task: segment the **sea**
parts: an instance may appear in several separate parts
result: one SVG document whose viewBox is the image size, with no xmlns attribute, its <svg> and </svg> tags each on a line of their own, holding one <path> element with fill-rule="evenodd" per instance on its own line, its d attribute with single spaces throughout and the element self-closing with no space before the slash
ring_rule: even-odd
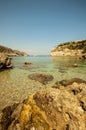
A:
<svg viewBox="0 0 86 130">
<path fill-rule="evenodd" d="M 13 69 L 9 69 L 1 71 L 0 72 L 0 111 L 5 107 L 10 105 L 14 103 L 21 103 L 24 99 L 28 98 L 28 96 L 38 91 L 42 90 L 46 88 L 51 87 L 58 81 L 60 81 L 64 79 L 78 78 L 86 80 L 86 60 L 82 60 L 76 57 L 60 57 L 42 56 L 25 56 L 23 57 L 12 57 L 12 59 Z M 43 74 L 44 74 L 48 74 L 53 76 L 54 78 L 53 80 L 49 82 L 45 85 L 37 81 L 29 79 L 28 75 L 36 73 Z M 25 65 L 24 63 L 26 62 L 31 62 L 31 64 L 29 65 Z"/>
</svg>

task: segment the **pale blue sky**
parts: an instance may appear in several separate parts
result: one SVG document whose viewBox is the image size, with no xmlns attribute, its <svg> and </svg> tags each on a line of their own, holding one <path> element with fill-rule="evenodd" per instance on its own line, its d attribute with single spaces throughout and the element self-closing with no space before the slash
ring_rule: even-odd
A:
<svg viewBox="0 0 86 130">
<path fill-rule="evenodd" d="M 14 49 L 22 50 L 27 52 L 30 54 L 49 54 L 50 50 L 56 45 L 63 42 L 76 40 L 85 39 L 86 39 L 86 0 L 0 0 L 0 44 L 11 48 Z"/>
</svg>

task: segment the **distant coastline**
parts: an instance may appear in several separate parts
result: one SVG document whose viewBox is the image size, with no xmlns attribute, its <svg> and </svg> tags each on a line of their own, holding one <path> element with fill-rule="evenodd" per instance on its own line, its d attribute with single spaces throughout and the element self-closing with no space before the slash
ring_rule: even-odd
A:
<svg viewBox="0 0 86 130">
<path fill-rule="evenodd" d="M 86 40 L 76 40 L 78 41 L 74 41 L 62 43 L 52 49 L 50 53 L 51 56 L 80 56 L 85 55 L 86 57 Z"/>
<path fill-rule="evenodd" d="M 4 53 L 8 55 L 9 56 L 27 56 L 29 55 L 25 52 L 23 52 L 18 50 L 14 50 L 10 48 L 0 45 L 0 53 Z"/>
</svg>

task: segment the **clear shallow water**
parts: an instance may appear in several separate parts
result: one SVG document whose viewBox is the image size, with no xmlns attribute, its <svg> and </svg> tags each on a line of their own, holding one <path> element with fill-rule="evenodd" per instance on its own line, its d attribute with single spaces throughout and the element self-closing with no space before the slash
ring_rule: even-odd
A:
<svg viewBox="0 0 86 130">
<path fill-rule="evenodd" d="M 43 89 L 47 87 L 50 87 L 55 84 L 55 82 L 63 79 L 78 78 L 80 78 L 86 80 L 86 61 L 82 61 L 74 58 L 72 57 L 51 57 L 47 56 L 45 57 L 13 57 L 13 58 L 12 62 L 15 67 L 14 69 L 6 70 L 0 72 L 0 110 L 6 106 L 11 104 L 12 103 L 16 102 L 20 102 L 24 99 L 28 97 L 28 95 L 29 95 L 41 89 Z M 31 73 L 40 73 L 53 75 L 54 79 L 54 80 L 49 82 L 48 84 L 44 85 L 36 81 L 30 80 L 28 77 L 29 74 L 33 74 Z M 24 65 L 24 62 L 28 62 L 28 61 L 32 63 L 31 65 L 27 66 Z M 72 67 L 73 64 L 77 63 L 78 67 Z"/>
</svg>

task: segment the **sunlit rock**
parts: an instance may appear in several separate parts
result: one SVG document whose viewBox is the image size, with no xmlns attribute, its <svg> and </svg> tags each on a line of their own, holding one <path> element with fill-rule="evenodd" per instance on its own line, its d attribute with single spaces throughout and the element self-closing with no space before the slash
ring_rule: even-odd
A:
<svg viewBox="0 0 86 130">
<path fill-rule="evenodd" d="M 22 103 L 20 104 L 9 106 L 2 111 L 1 126 L 2 130 L 85 130 L 86 128 L 86 81 L 84 81 L 80 79 L 72 79 L 68 81 L 64 80 L 66 82 L 70 82 L 65 85 L 62 80 L 62 83 L 61 81 L 59 82 L 60 86 L 58 89 L 58 87 L 48 88 L 44 90 L 37 92 L 29 97 L 29 98 Z M 58 86 L 58 84 L 54 84 L 57 86 Z"/>
<path fill-rule="evenodd" d="M 80 41 L 75 41 L 62 43 L 53 48 L 50 53 L 51 56 L 76 56 L 77 58 L 77 56 L 81 57 L 82 55 L 83 53 L 83 55 L 86 54 L 86 40 L 78 40 Z M 82 57 L 85 58 L 86 58 L 86 56 Z"/>
</svg>

